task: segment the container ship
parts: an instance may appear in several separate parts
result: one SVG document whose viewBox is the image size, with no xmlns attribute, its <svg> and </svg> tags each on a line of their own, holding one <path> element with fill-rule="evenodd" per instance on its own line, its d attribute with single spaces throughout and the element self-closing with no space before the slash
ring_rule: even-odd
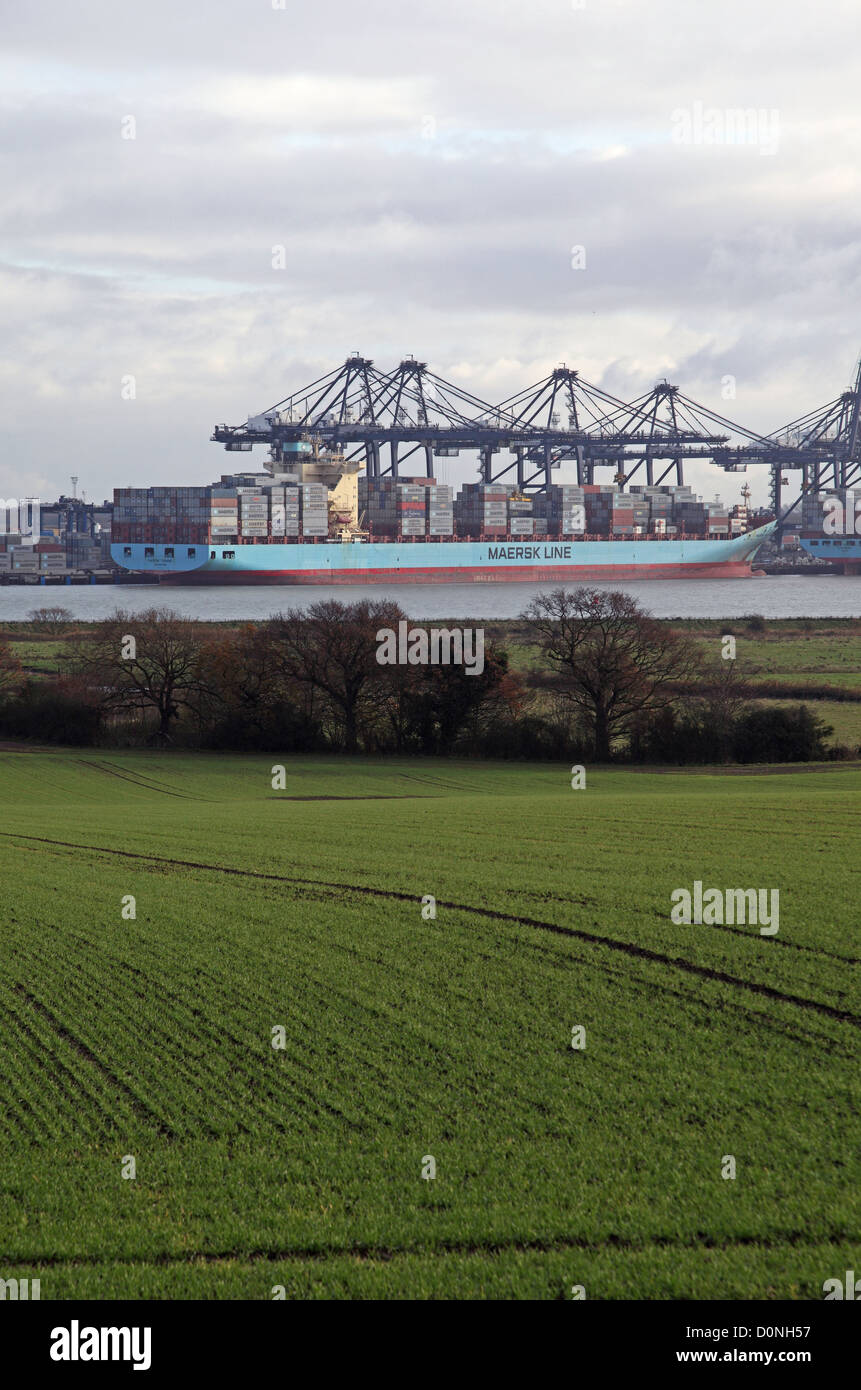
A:
<svg viewBox="0 0 861 1390">
<path fill-rule="evenodd" d="M 827 560 L 836 566 L 845 574 L 861 574 L 861 488 L 834 488 L 808 494 L 802 498 L 801 532 L 799 538 L 800 547 L 817 560 Z"/>
<path fill-rule="evenodd" d="M 559 483 L 528 496 L 505 484 L 467 483 L 458 491 L 429 477 L 367 477 L 337 453 L 322 454 L 309 445 L 297 445 L 293 471 L 277 471 L 223 475 L 218 484 L 198 487 L 123 488 L 115 490 L 110 553 L 117 567 L 170 584 L 309 584 L 554 582 L 750 576 L 755 553 L 774 528 L 772 523 L 749 530 L 745 508 L 704 502 L 685 486 L 616 487 Z"/>
</svg>

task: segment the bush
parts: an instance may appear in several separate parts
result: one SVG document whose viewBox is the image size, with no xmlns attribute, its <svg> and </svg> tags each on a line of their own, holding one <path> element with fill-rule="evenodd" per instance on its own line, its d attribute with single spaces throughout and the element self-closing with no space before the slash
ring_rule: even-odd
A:
<svg viewBox="0 0 861 1390">
<path fill-rule="evenodd" d="M 748 630 L 752 632 L 765 632 L 767 625 L 765 619 L 761 614 L 748 615 L 743 620 L 746 624 Z"/>
<path fill-rule="evenodd" d="M 489 724 L 467 751 L 478 757 L 504 760 L 588 762 L 590 752 L 583 740 L 553 722 L 532 714 L 524 714 L 519 717 L 506 720 L 498 719 Z"/>
<path fill-rule="evenodd" d="M 693 714 L 666 708 L 640 724 L 632 733 L 630 739 L 630 754 L 632 762 L 684 765 L 689 764 L 709 764 L 717 761 L 718 744 L 713 730 Z"/>
<path fill-rule="evenodd" d="M 61 679 L 56 681 L 28 682 L 19 693 L 0 706 L 0 735 L 5 737 L 76 746 L 92 746 L 97 742 L 102 729 L 102 713 L 82 689 L 72 682 Z"/>
<path fill-rule="evenodd" d="M 281 751 L 287 753 L 306 753 L 324 751 L 329 746 L 318 723 L 305 715 L 303 711 L 285 702 L 276 705 L 265 712 L 265 717 L 252 722 L 244 712 L 230 709 L 208 727 L 204 726 L 200 739 L 201 746 L 207 749 L 237 751 Z"/>
<path fill-rule="evenodd" d="M 861 757 L 861 747 L 854 747 L 850 745 L 840 744 L 829 744 L 827 751 L 827 757 L 829 761 L 854 761 Z"/>
<path fill-rule="evenodd" d="M 829 756 L 826 740 L 834 730 L 802 704 L 794 708 L 769 707 L 752 709 L 745 713 L 736 721 L 734 735 L 734 755 L 739 762 L 799 762 L 821 760 Z"/>
<path fill-rule="evenodd" d="M 707 711 L 663 710 L 639 726 L 630 737 L 630 755 L 633 762 L 663 764 L 711 764 L 722 761 L 743 763 L 794 762 L 829 760 L 853 755 L 848 749 L 838 753 L 825 742 L 834 730 L 802 704 L 796 708 L 754 707 L 740 712 L 727 727 L 724 736 L 713 725 Z"/>
</svg>

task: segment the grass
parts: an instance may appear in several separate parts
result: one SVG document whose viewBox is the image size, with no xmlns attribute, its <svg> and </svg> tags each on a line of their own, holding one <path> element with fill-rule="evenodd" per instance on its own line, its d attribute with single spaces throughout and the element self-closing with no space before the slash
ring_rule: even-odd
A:
<svg viewBox="0 0 861 1390">
<path fill-rule="evenodd" d="M 65 668 L 68 643 L 65 639 L 49 638 L 32 638 L 28 640 L 12 640 L 9 645 L 13 653 L 18 659 L 27 675 L 54 675 Z"/>
<path fill-rule="evenodd" d="M 575 793 L 565 768 L 409 761 L 290 760 L 286 793 L 271 791 L 271 758 L 56 751 L 0 754 L 5 814 L 0 849 L 8 906 L 0 968 L 1 1277 L 41 1277 L 43 1298 L 269 1298 L 278 1284 L 295 1298 L 564 1298 L 578 1282 L 591 1298 L 821 1298 L 821 1282 L 861 1262 L 857 1149 L 849 1135 L 857 1107 L 857 926 L 858 766 L 735 773 L 598 771 Z M 669 920 L 669 894 L 693 883 L 780 888 L 780 933 L 767 940 L 753 928 L 676 927 Z M 586 1026 L 586 1050 L 570 1048 L 572 1025 Z M 723 1155 L 736 1156 L 737 1179 L 721 1179 Z M 436 920 L 421 918 L 424 894 L 437 897 Z M 421 1180 L 426 1155 L 436 1158 L 437 1178 Z M 128 894 L 137 899 L 134 922 L 120 915 Z M 126 1155 L 138 1163 L 134 1181 L 120 1175 Z M 271 1047 L 274 1026 L 284 1027 L 284 1050 Z"/>
<path fill-rule="evenodd" d="M 816 700 L 801 701 L 794 698 L 790 700 L 771 699 L 758 702 L 768 706 L 794 708 L 803 702 L 807 704 L 810 711 L 820 717 L 834 730 L 827 742 L 855 749 L 861 748 L 861 703 L 844 701 Z"/>
</svg>

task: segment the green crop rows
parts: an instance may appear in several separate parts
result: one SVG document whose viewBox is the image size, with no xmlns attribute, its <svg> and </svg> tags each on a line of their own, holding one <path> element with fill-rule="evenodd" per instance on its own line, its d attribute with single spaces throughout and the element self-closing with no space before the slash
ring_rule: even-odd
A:
<svg viewBox="0 0 861 1390">
<path fill-rule="evenodd" d="M 272 791 L 270 757 L 0 753 L 4 903 L 0 960 L 0 1276 L 41 1277 L 42 1297 L 230 1298 L 323 1297 L 567 1298 L 578 1283 L 590 1298 L 820 1298 L 823 1280 L 861 1267 L 858 1143 L 858 768 L 730 774 L 600 771 L 574 792 L 566 768 L 313 759 L 288 762 L 286 791 Z M 764 939 L 754 927 L 675 926 L 670 920 L 670 892 L 694 884 L 780 888 L 780 933 Z M 436 919 L 422 918 L 421 897 L 437 898 Z M 575 1024 L 586 1027 L 586 1049 L 570 1047 Z M 724 1156 L 735 1156 L 737 1178 L 721 1178 Z M 422 1180 L 425 1157 L 435 1158 L 437 1177 Z M 128 895 L 137 901 L 134 921 L 121 916 Z"/>
</svg>

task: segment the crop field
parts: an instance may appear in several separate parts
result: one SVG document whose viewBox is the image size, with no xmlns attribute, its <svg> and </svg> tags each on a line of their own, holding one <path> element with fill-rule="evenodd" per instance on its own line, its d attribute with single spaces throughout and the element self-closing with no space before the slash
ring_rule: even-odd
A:
<svg viewBox="0 0 861 1390">
<path fill-rule="evenodd" d="M 861 702 L 818 700 L 802 701 L 798 697 L 785 701 L 774 699 L 757 702 L 768 706 L 796 708 L 800 702 L 806 703 L 809 710 L 823 720 L 834 731 L 827 742 L 841 745 L 854 749 L 861 748 Z"/>
<path fill-rule="evenodd" d="M 271 1299 L 282 1287 L 287 1298 L 570 1298 L 578 1285 L 589 1299 L 821 1299 L 823 1281 L 861 1267 L 858 1029 L 859 765 L 724 772 L 589 771 L 585 790 L 572 790 L 568 768 L 408 760 L 288 759 L 284 790 L 272 790 L 272 756 L 0 751 L 0 868 L 5 886 L 0 981 L 0 1277 L 40 1277 L 42 1298 Z M 670 893 L 694 885 L 780 889 L 779 933 L 766 938 L 753 926 L 679 926 L 670 920 Z"/>
</svg>

